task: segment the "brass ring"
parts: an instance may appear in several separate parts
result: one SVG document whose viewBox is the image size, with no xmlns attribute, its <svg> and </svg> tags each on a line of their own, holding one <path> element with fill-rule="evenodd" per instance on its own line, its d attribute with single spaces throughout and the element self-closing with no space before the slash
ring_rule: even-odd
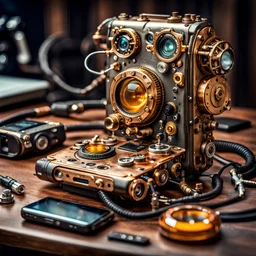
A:
<svg viewBox="0 0 256 256">
<path fill-rule="evenodd" d="M 182 45 L 183 35 L 178 33 L 177 33 L 172 30 L 168 29 L 165 29 L 160 32 L 156 33 L 154 38 L 153 47 L 154 54 L 156 55 L 158 59 L 166 63 L 170 63 L 177 59 L 178 59 L 182 52 L 184 52 L 186 49 L 187 48 Z M 159 41 L 164 35 L 169 35 L 172 37 L 176 44 L 177 49 L 176 50 L 172 58 L 167 59 L 162 57 L 159 53 L 157 47 Z"/>
<path fill-rule="evenodd" d="M 214 211 L 209 208 L 200 206 L 192 205 L 183 205 L 181 206 L 175 207 L 168 210 L 160 216 L 159 222 L 160 226 L 160 233 L 164 236 L 168 238 L 180 241 L 201 241 L 213 238 L 217 235 L 220 229 L 221 219 L 220 221 L 219 213 Z"/>
<path fill-rule="evenodd" d="M 126 28 L 128 29 L 124 28 L 118 29 L 118 28 L 114 30 L 114 35 L 112 41 L 112 50 L 115 54 L 121 58 L 128 58 L 134 56 L 139 50 L 141 46 L 141 43 L 139 35 L 132 29 Z M 127 49 L 128 50 L 122 51 L 120 53 L 120 50 L 117 44 L 118 44 L 118 40 L 119 40 L 121 36 L 125 36 L 129 41 L 129 45 Z"/>
</svg>

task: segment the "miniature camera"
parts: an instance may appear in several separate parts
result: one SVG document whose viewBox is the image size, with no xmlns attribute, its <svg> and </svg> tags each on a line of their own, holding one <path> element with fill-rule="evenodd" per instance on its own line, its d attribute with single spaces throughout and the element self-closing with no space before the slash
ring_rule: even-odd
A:
<svg viewBox="0 0 256 256">
<path fill-rule="evenodd" d="M 62 124 L 54 122 L 40 122 L 29 120 L 22 120 L 17 122 L 8 124 L 4 126 L 0 127 L 0 156 L 12 158 L 18 157 L 22 155 L 26 154 L 30 152 L 39 152 L 43 153 L 50 149 L 53 145 L 60 145 L 65 139 L 65 132 L 64 127 Z"/>
<path fill-rule="evenodd" d="M 182 169 L 188 174 L 199 175 L 212 166 L 215 149 L 213 130 L 219 125 L 213 118 L 231 108 L 230 89 L 224 75 L 232 69 L 234 62 L 234 53 L 230 44 L 216 35 L 215 31 L 205 18 L 190 13 L 181 18 L 176 11 L 170 15 L 141 14 L 136 18 L 123 13 L 116 18 L 108 19 L 104 24 L 108 24 L 107 34 L 101 34 L 103 24 L 99 26 L 93 38 L 104 50 L 97 53 L 106 53 L 106 70 L 101 74 L 106 73 L 107 105 L 107 116 L 105 120 L 105 126 L 111 133 L 110 137 L 101 139 L 97 136 L 92 139 L 77 143 L 72 147 L 56 153 L 38 161 L 36 167 L 36 174 L 41 179 L 90 190 L 102 190 L 138 201 L 146 197 L 149 186 L 149 180 L 154 182 L 155 186 L 164 186 L 169 178 L 176 179 L 180 177 Z M 87 59 L 96 52 L 85 58 L 85 65 L 88 70 L 94 72 L 87 66 Z"/>
</svg>

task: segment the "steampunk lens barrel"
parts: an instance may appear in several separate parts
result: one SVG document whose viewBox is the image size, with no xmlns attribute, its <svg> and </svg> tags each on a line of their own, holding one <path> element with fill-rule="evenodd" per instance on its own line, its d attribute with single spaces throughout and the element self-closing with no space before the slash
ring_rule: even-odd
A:
<svg viewBox="0 0 256 256">
<path fill-rule="evenodd" d="M 157 43 L 157 49 L 159 53 L 160 56 L 165 59 L 169 59 L 173 58 L 176 52 L 178 47 L 177 48 L 177 43 L 175 39 L 172 35 L 168 34 L 164 35 L 160 38 L 159 39 Z"/>
</svg>

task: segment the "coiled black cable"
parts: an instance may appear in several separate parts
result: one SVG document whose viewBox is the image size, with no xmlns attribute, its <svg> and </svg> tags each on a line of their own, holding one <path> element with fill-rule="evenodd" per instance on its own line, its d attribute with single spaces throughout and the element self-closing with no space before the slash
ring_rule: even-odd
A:
<svg viewBox="0 0 256 256">
<path fill-rule="evenodd" d="M 205 199 L 209 199 L 217 195 L 222 191 L 223 183 L 222 179 L 217 175 L 213 175 L 212 180 L 213 190 L 209 192 L 205 193 L 195 196 L 189 196 L 178 199 L 171 201 L 171 205 L 158 209 L 154 211 L 140 212 L 135 212 L 129 211 L 121 207 L 112 201 L 108 195 L 104 192 L 100 190 L 98 191 L 98 195 L 99 197 L 106 206 L 117 214 L 124 217 L 132 219 L 136 219 L 151 218 L 158 216 L 169 208 L 180 205 L 183 203 L 192 202 Z"/>
<path fill-rule="evenodd" d="M 63 40 L 63 37 L 58 35 L 51 35 L 44 41 L 40 47 L 39 52 L 39 57 L 38 57 L 41 70 L 49 79 L 56 83 L 59 87 L 68 92 L 74 94 L 85 95 L 89 93 L 101 84 L 102 84 L 105 79 L 104 75 L 100 76 L 92 81 L 92 83 L 82 89 L 78 88 L 75 88 L 68 84 L 64 81 L 55 73 L 53 71 L 50 67 L 49 62 L 49 56 L 48 56 L 50 51 L 54 45 Z"/>
<path fill-rule="evenodd" d="M 243 145 L 237 143 L 226 141 L 217 140 L 213 142 L 215 143 L 217 152 L 228 152 L 237 154 L 244 158 L 246 162 L 245 163 L 245 164 L 239 167 L 238 168 L 238 172 L 242 174 L 249 170 L 250 170 L 253 168 L 255 161 L 255 157 L 253 153 L 250 149 Z"/>
</svg>

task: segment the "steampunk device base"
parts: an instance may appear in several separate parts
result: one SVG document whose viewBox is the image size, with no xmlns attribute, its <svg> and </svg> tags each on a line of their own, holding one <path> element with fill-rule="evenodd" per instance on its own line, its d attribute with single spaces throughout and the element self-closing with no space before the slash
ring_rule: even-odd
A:
<svg viewBox="0 0 256 256">
<path fill-rule="evenodd" d="M 146 197 L 148 190 L 148 180 L 153 180 L 156 186 L 162 186 L 166 184 L 168 180 L 177 170 L 174 169 L 181 160 L 184 155 L 185 150 L 176 146 L 172 146 L 156 141 L 143 141 L 138 139 L 129 141 L 114 138 L 110 137 L 102 140 L 98 138 L 95 140 L 79 142 L 73 146 L 56 153 L 49 155 L 47 159 L 42 159 L 37 162 L 36 169 L 36 173 L 39 178 L 71 186 L 92 190 L 98 189 L 124 197 L 128 197 L 136 201 L 142 200 Z M 173 167 L 173 174 L 167 170 L 170 166 Z"/>
</svg>

